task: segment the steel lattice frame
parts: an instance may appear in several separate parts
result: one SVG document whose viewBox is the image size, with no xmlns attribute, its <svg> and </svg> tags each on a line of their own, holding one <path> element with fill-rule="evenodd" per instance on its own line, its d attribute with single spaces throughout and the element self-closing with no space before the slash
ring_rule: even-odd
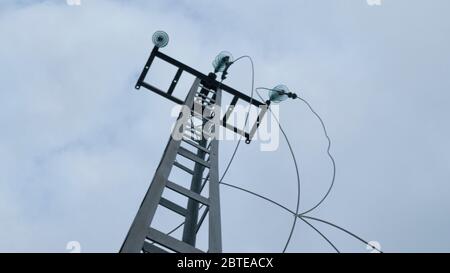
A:
<svg viewBox="0 0 450 273">
<path fill-rule="evenodd" d="M 223 91 L 233 96 L 231 103 L 223 117 L 215 116 L 219 119 L 215 124 L 219 124 L 245 137 L 247 144 L 251 141 L 267 108 L 267 104 L 251 98 L 244 94 L 216 80 L 216 75 L 211 73 L 207 76 L 188 66 L 160 52 L 158 48 L 154 47 L 135 87 L 137 89 L 143 87 L 156 93 L 180 105 L 189 110 L 189 118 L 199 118 L 202 126 L 196 126 L 192 123 L 186 122 L 186 114 L 181 112 L 177 123 L 183 126 L 176 126 L 170 137 L 161 160 L 148 190 L 137 213 L 121 248 L 120 252 L 128 253 L 151 252 L 149 253 L 167 252 L 198 253 L 203 251 L 195 246 L 197 234 L 206 217 L 208 217 L 208 252 L 216 253 L 222 251 L 219 183 L 218 170 L 218 163 L 219 141 L 213 133 L 205 137 L 204 132 L 212 129 L 205 130 L 205 126 L 211 121 L 212 116 L 208 117 L 203 116 L 206 108 L 216 113 L 215 109 L 220 108 Z M 184 225 L 182 239 L 177 239 L 151 226 L 159 206 L 164 207 L 184 217 Z M 168 90 L 164 91 L 144 81 L 147 73 L 155 58 L 159 58 L 177 67 L 177 71 Z M 255 122 L 248 132 L 228 124 L 227 120 L 238 100 L 242 100 L 261 109 Z M 173 96 L 173 92 L 183 72 L 187 72 L 196 78 L 186 98 L 182 100 Z M 174 168 L 178 168 L 191 175 L 191 181 L 189 189 L 168 179 Z M 162 196 L 165 189 L 170 189 L 188 198 L 187 208 L 177 204 L 175 200 L 170 200 Z M 189 168 L 176 160 L 179 156 L 194 162 L 194 168 Z M 208 198 L 201 194 L 208 183 Z M 206 206 L 199 219 L 199 204 Z M 212 131 L 217 131 L 213 124 Z"/>
</svg>

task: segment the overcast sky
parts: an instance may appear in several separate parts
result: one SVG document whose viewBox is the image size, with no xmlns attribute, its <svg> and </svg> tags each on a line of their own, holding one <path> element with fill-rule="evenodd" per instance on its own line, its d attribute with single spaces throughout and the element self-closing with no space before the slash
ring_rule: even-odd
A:
<svg viewBox="0 0 450 273">
<path fill-rule="evenodd" d="M 134 85 L 152 47 L 151 36 L 155 30 L 165 30 L 170 36 L 170 42 L 163 52 L 206 73 L 212 70 L 211 62 L 219 51 L 231 51 L 235 57 L 246 54 L 253 56 L 256 72 L 256 85 L 270 87 L 283 83 L 310 102 L 323 117 L 333 141 L 332 151 L 337 161 L 336 185 L 327 202 L 310 214 L 343 226 L 369 241 L 378 241 L 386 252 L 450 251 L 450 122 L 450 78 L 448 74 L 450 62 L 450 2 L 446 0 L 384 0 L 380 6 L 369 6 L 365 0 L 239 1 L 157 1 L 81 0 L 81 6 L 69 6 L 65 0 L 41 1 L 22 1 L 2 0 L 0 7 L 0 251 L 65 252 L 68 241 L 79 241 L 83 252 L 117 252 L 120 247 L 152 178 L 168 138 L 174 118 L 170 115 L 174 104 L 151 92 L 134 90 Z M 281 252 L 289 233 L 292 217 L 278 208 L 236 190 L 221 187 L 221 196 L 224 252 Z M 300 211 L 304 211 L 316 203 L 327 189 L 331 176 L 331 165 L 326 155 L 326 141 L 318 121 L 299 100 L 281 103 L 280 118 L 290 138 L 299 162 L 302 182 Z M 278 151 L 260 152 L 260 143 L 256 141 L 249 145 L 242 144 L 225 182 L 248 188 L 270 197 L 293 209 L 296 203 L 296 176 L 286 143 L 281 141 Z M 332 248 L 309 227 L 299 221 L 288 252 L 332 252 Z M 243 59 L 231 68 L 228 84 L 249 94 L 251 83 L 250 63 Z M 365 245 L 334 229 L 315 223 L 342 251 L 368 252 Z M 223 141 L 220 151 L 220 169 L 222 173 L 236 141 Z M 158 82 L 169 81 L 173 73 L 163 67 L 154 73 Z M 168 219 L 162 225 L 171 227 L 179 223 Z"/>
</svg>

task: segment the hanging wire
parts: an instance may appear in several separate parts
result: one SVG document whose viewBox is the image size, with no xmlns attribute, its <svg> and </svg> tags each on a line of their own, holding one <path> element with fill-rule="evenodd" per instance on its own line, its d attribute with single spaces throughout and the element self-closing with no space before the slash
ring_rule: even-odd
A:
<svg viewBox="0 0 450 273">
<path fill-rule="evenodd" d="M 322 204 L 326 199 L 329 195 L 334 186 L 336 174 L 336 165 L 335 160 L 333 156 L 330 151 L 332 143 L 332 142 L 329 136 L 325 125 L 320 115 L 317 113 L 306 99 L 299 97 L 296 98 L 302 101 L 308 106 L 310 110 L 317 118 L 320 122 L 325 136 L 327 139 L 328 143 L 327 150 L 327 154 L 330 159 L 332 163 L 332 179 L 329 187 L 327 191 L 320 201 L 315 205 L 309 209 L 301 213 L 303 215 L 308 213 L 314 210 Z"/>
<path fill-rule="evenodd" d="M 331 185 L 321 200 L 311 208 L 299 214 L 300 194 L 301 183 L 298 168 L 297 161 L 288 137 L 277 118 L 269 108 L 270 113 L 275 119 L 287 143 L 294 162 L 297 176 L 297 204 L 295 212 L 289 210 L 287 207 L 281 206 L 282 208 L 287 210 L 294 215 L 294 220 L 286 243 L 282 253 L 284 253 L 289 245 L 295 228 L 297 218 L 301 219 L 312 228 L 320 235 L 338 252 L 340 251 L 318 230 L 308 222 L 301 217 L 314 210 L 324 202 L 333 188 L 335 179 L 336 167 L 334 157 L 330 154 L 331 140 L 327 132 L 326 128 L 322 119 L 306 100 L 299 97 L 309 108 L 312 113 L 318 118 L 321 124 L 328 142 L 327 153 L 333 165 L 333 173 Z M 241 136 L 228 163 L 226 168 L 220 179 L 219 183 L 230 186 L 231 184 L 224 183 L 223 180 L 229 169 L 234 159 L 240 144 L 242 137 Z M 236 61 L 245 57 L 248 57 L 252 65 L 252 89 L 251 100 L 253 100 L 254 72 L 254 66 L 251 57 L 247 56 L 243 56 L 236 59 Z M 264 101 L 264 100 L 258 91 L 259 89 L 272 90 L 267 88 L 256 88 L 256 92 L 260 99 Z M 184 222 L 171 231 L 172 233 L 181 227 Z M 247 124 L 250 108 L 246 115 L 245 124 Z M 272 200 L 259 195 L 257 196 L 271 202 Z M 351 234 L 350 232 L 340 228 L 344 232 Z M 357 236 L 353 236 L 360 240 L 362 239 Z M 315 217 L 310 220 L 317 220 Z M 249 193 L 253 193 L 249 191 L 243 190 Z M 363 239 L 362 241 L 368 244 Z"/>
<path fill-rule="evenodd" d="M 294 220 L 287 240 L 283 250 L 282 252 L 285 253 L 290 243 L 296 225 L 297 219 L 296 215 L 300 214 L 299 213 L 300 202 L 301 194 L 301 183 L 297 161 L 288 137 L 280 123 L 278 119 L 273 113 L 270 107 L 268 109 L 271 115 L 276 121 L 288 145 L 294 164 L 294 166 L 296 171 L 297 185 L 297 197 L 296 210 L 294 214 Z M 256 92 L 260 99 L 264 101 L 264 100 L 258 91 L 258 89 L 262 89 L 260 88 L 256 88 Z"/>
<path fill-rule="evenodd" d="M 327 153 L 333 165 L 333 172 L 331 184 L 323 198 L 315 205 L 311 208 L 299 214 L 300 196 L 300 192 L 301 184 L 297 162 L 291 145 L 288 137 L 277 118 L 269 108 L 270 113 L 275 119 L 287 143 L 294 162 L 297 176 L 297 204 L 295 212 L 269 198 L 263 196 L 246 189 L 223 182 L 223 180 L 227 173 L 234 159 L 243 136 L 240 137 L 226 168 L 219 181 L 219 183 L 230 187 L 235 188 L 254 195 L 280 207 L 294 215 L 294 219 L 291 230 L 284 248 L 283 253 L 285 252 L 292 238 L 293 233 L 295 229 L 297 218 L 299 218 L 313 229 L 324 239 L 339 253 L 339 251 L 330 240 L 313 225 L 303 218 L 321 222 L 336 228 L 352 236 L 367 245 L 371 245 L 369 243 L 351 232 L 339 226 L 327 221 L 317 218 L 304 215 L 314 210 L 322 204 L 329 195 L 334 185 L 336 172 L 336 166 L 334 158 L 330 153 L 331 145 L 331 140 L 327 132 L 324 122 L 320 116 L 304 98 L 297 97 L 308 106 L 310 110 L 319 120 L 321 124 L 328 142 Z M 252 105 L 254 86 L 254 64 L 252 58 L 246 55 L 236 59 L 233 63 L 241 59 L 246 58 L 250 60 L 252 67 L 252 81 L 251 98 L 249 104 L 249 109 L 246 115 L 244 127 L 247 125 L 251 105 Z M 171 234 L 183 226 L 184 222 L 183 222 L 167 234 Z M 273 90 L 268 88 L 256 88 L 256 92 L 262 101 L 264 100 L 258 91 L 258 89 Z M 381 252 L 381 251 L 374 246 L 371 247 Z"/>
<path fill-rule="evenodd" d="M 346 233 L 352 237 L 362 242 L 367 245 L 369 245 L 376 250 L 382 253 L 382 251 L 376 247 L 372 245 L 367 241 L 358 236 L 344 228 L 333 223 L 319 218 L 304 215 L 298 214 L 297 217 L 302 218 L 310 219 L 316 221 L 318 221 L 338 229 Z M 221 184 L 250 194 L 262 199 L 275 205 L 290 213 L 295 215 L 294 211 L 279 203 L 270 198 L 266 197 L 262 195 L 242 187 L 222 182 Z"/>
<path fill-rule="evenodd" d="M 318 203 L 317 203 L 309 209 L 301 213 L 299 213 L 303 215 L 308 213 L 316 209 L 317 208 L 326 200 L 334 186 L 335 182 L 336 174 L 336 163 L 334 158 L 330 151 L 332 143 L 331 138 L 330 138 L 324 122 L 320 115 L 318 114 L 306 99 L 299 97 L 296 98 L 300 100 L 307 105 L 309 109 L 317 118 L 320 122 L 321 125 L 324 132 L 324 134 L 328 142 L 327 150 L 327 154 L 332 164 L 332 177 L 330 185 L 327 190 L 324 196 L 320 199 Z M 260 99 L 264 100 L 258 91 L 259 90 L 276 91 L 278 91 L 270 88 L 261 87 L 257 87 L 256 91 Z M 279 122 L 277 119 L 277 123 L 279 124 Z"/>
<path fill-rule="evenodd" d="M 301 219 L 308 219 L 320 222 L 340 230 L 354 238 L 363 243 L 370 246 L 374 249 L 382 253 L 382 251 L 357 235 L 344 228 L 333 223 L 319 218 L 298 214 L 297 217 Z M 249 194 L 259 198 L 272 204 L 277 206 L 286 211 L 294 215 L 295 215 L 295 212 L 278 202 L 272 199 L 242 187 L 227 183 L 222 181 L 220 184 Z M 173 233 L 184 225 L 184 221 L 175 228 L 165 234 L 169 235 Z M 337 251 L 337 249 L 326 236 L 321 233 L 319 233 L 333 248 Z M 318 233 L 318 229 L 313 228 L 312 223 L 310 226 Z"/>
<path fill-rule="evenodd" d="M 309 219 L 316 221 L 321 222 L 328 225 L 340 230 L 346 233 L 356 239 L 378 251 L 381 253 L 383 253 L 381 250 L 376 247 L 360 237 L 353 233 L 333 223 L 319 218 L 308 216 L 303 215 L 300 217 L 304 218 Z"/>
<path fill-rule="evenodd" d="M 283 129 L 277 118 L 273 114 L 269 106 L 269 111 L 276 120 L 283 135 L 287 143 L 293 159 L 296 171 L 297 179 L 297 194 L 296 215 L 299 211 L 300 201 L 300 184 L 301 186 L 300 180 L 299 171 L 296 159 L 291 145 L 289 139 Z M 252 81 L 251 98 L 249 104 L 249 108 L 247 112 L 245 120 L 244 127 L 247 125 L 249 115 L 253 99 L 254 85 L 254 64 L 252 59 L 249 55 L 245 55 L 236 59 L 233 63 L 241 59 L 246 58 L 250 59 L 252 70 Z M 226 168 L 219 181 L 219 183 L 222 182 L 230 167 L 234 159 L 241 142 L 242 137 L 241 135 L 236 145 L 232 155 L 226 167 Z M 294 217 L 293 223 L 286 243 L 284 247 L 282 252 L 285 253 L 290 242 L 294 231 L 297 220 L 297 217 Z M 257 90 L 256 91 L 259 97 L 264 101 L 264 100 Z"/>
<path fill-rule="evenodd" d="M 226 183 L 222 181 L 220 184 L 251 194 L 271 203 L 274 204 L 295 215 L 295 213 L 286 207 L 276 202 L 271 199 L 261 195 L 249 190 L 230 184 Z M 313 225 L 303 218 L 305 216 L 297 216 L 303 221 L 321 236 L 330 246 L 334 248 L 336 252 L 340 253 L 340 252 L 334 244 L 321 232 Z M 185 222 L 184 221 L 181 223 L 176 227 L 167 233 L 165 234 L 170 235 L 176 231 L 183 226 Z M 203 207 L 203 203 L 199 208 L 199 210 Z"/>
<path fill-rule="evenodd" d="M 337 253 L 341 253 L 340 252 L 334 244 L 319 230 L 313 225 L 302 217 L 299 217 L 299 218 L 319 234 L 323 239 L 327 241 L 330 246 L 334 248 L 334 249 Z"/>
</svg>

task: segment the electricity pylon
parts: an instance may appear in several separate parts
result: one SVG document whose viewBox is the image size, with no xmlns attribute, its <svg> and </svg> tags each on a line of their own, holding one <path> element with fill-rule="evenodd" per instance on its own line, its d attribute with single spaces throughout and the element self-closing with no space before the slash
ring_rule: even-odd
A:
<svg viewBox="0 0 450 273">
<path fill-rule="evenodd" d="M 175 252 L 188 253 L 195 253 L 206 252 L 196 247 L 196 240 L 198 232 L 207 217 L 208 253 L 222 253 L 218 159 L 219 143 L 216 126 L 223 126 L 246 138 L 246 143 L 250 143 L 267 109 L 268 103 L 263 103 L 240 92 L 216 80 L 216 73 L 206 75 L 160 52 L 159 47 L 165 46 L 169 40 L 167 34 L 158 31 L 153 37 L 155 45 L 135 87 L 137 89 L 143 87 L 156 93 L 182 106 L 182 109 L 151 183 L 119 252 L 148 253 Z M 145 78 L 156 57 L 178 68 L 168 90 L 164 91 L 146 82 Z M 178 239 L 158 229 L 153 226 L 155 214 L 160 207 L 164 207 L 182 216 L 184 223 L 182 237 Z M 239 99 L 260 109 L 256 120 L 247 133 L 244 128 L 240 129 L 227 122 L 227 121 Z M 185 99 L 181 100 L 172 94 L 183 72 L 193 75 L 195 79 Z M 175 167 L 188 174 L 190 178 L 190 188 L 186 187 L 169 179 Z M 173 191 L 187 198 L 187 207 L 177 204 L 177 200 L 163 197 L 163 193 L 168 190 Z M 225 114 L 221 118 L 219 113 L 223 93 L 231 95 L 232 99 Z M 182 160 L 193 163 L 193 168 L 186 165 Z M 200 206 L 204 207 L 203 212 L 199 216 Z M 227 63 L 225 73 L 231 63 Z"/>
</svg>

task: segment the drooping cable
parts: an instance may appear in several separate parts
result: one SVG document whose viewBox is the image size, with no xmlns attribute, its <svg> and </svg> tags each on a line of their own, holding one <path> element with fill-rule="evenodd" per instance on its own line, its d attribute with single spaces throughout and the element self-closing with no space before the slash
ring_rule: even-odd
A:
<svg viewBox="0 0 450 273">
<path fill-rule="evenodd" d="M 268 109 L 271 114 L 271 115 L 276 121 L 288 145 L 294 164 L 294 166 L 296 171 L 297 185 L 297 196 L 296 211 L 295 211 L 293 224 L 291 225 L 291 229 L 287 240 L 283 250 L 282 252 L 285 253 L 290 242 L 296 225 L 297 219 L 296 215 L 300 214 L 299 213 L 300 202 L 301 194 L 301 184 L 298 165 L 296 159 L 295 154 L 291 145 L 289 139 L 277 117 L 274 115 L 270 107 Z M 256 88 L 256 92 L 260 99 L 264 101 L 264 100 L 258 91 L 258 89 L 264 89 L 262 88 Z"/>
<path fill-rule="evenodd" d="M 270 112 L 275 119 L 278 124 L 281 131 L 287 143 L 293 159 L 296 170 L 298 186 L 297 189 L 297 203 L 295 215 L 293 224 L 292 224 L 290 233 L 284 248 L 283 253 L 285 252 L 289 244 L 293 234 L 295 228 L 297 217 L 305 214 L 312 211 L 322 204 L 328 196 L 332 189 L 334 184 L 336 170 L 335 161 L 333 157 L 330 152 L 331 144 L 331 140 L 328 135 L 326 128 L 322 119 L 306 100 L 302 98 L 297 98 L 304 102 L 308 106 L 311 111 L 320 121 L 326 137 L 328 141 L 327 153 L 330 158 L 332 162 L 333 168 L 333 172 L 332 181 L 330 186 L 323 198 L 315 205 L 311 208 L 300 214 L 298 213 L 299 209 L 300 199 L 300 179 L 297 162 L 291 145 L 289 139 L 286 134 L 279 121 L 273 113 L 269 107 Z M 241 136 L 226 167 L 226 168 L 219 181 L 219 183 L 222 183 L 234 159 L 242 139 L 242 136 Z M 252 80 L 251 99 L 249 105 L 252 105 L 254 86 L 254 66 L 253 61 L 250 56 L 245 55 L 240 57 L 236 59 L 233 63 L 243 58 L 247 58 L 250 60 L 252 67 Z M 330 243 L 328 239 L 321 234 L 317 229 L 308 222 L 302 219 L 315 230 Z M 245 122 L 244 126 L 248 125 L 247 124 L 250 111 L 250 106 L 246 115 Z M 179 228 L 184 224 L 182 223 L 172 231 L 173 232 Z M 256 91 L 259 97 L 263 100 L 262 96 L 261 96 L 257 90 Z M 331 245 L 337 252 L 338 250 L 332 243 Z M 272 90 L 267 88 L 256 88 L 261 89 Z"/>
<path fill-rule="evenodd" d="M 273 200 L 262 195 L 258 194 L 254 192 L 241 187 L 226 183 L 222 181 L 220 184 L 248 193 L 278 206 L 292 214 L 295 215 L 295 213 L 288 208 Z M 308 225 L 320 235 L 323 239 L 327 241 L 329 245 L 335 249 L 338 253 L 340 253 L 336 246 L 322 233 L 313 225 L 304 219 L 303 218 L 304 216 L 299 215 L 298 217 Z M 167 233 L 165 234 L 169 235 L 173 233 L 183 226 L 185 222 L 183 221 L 176 227 Z M 199 207 L 199 211 L 202 208 L 203 204 Z"/>
<path fill-rule="evenodd" d="M 319 230 L 313 225 L 302 217 L 299 217 L 299 218 L 319 234 L 323 239 L 327 241 L 330 246 L 334 248 L 334 249 L 337 253 L 341 253 L 340 252 L 334 244 Z"/>
<path fill-rule="evenodd" d="M 346 233 L 352 237 L 362 242 L 367 245 L 371 245 L 374 249 L 380 252 L 382 251 L 380 250 L 374 246 L 372 246 L 369 242 L 365 240 L 353 233 L 344 228 L 325 220 L 318 218 L 299 214 L 296 217 L 310 219 L 312 220 L 321 222 L 338 229 Z M 250 194 L 269 202 L 277 206 L 290 213 L 295 215 L 295 212 L 283 205 L 278 202 L 277 202 L 272 199 L 239 186 L 234 185 L 223 182 L 221 184 Z"/>
<path fill-rule="evenodd" d="M 330 159 L 332 163 L 332 179 L 329 187 L 327 191 L 320 201 L 315 205 L 309 209 L 301 213 L 303 215 L 308 213 L 314 210 L 322 204 L 326 199 L 329 195 L 333 187 L 335 182 L 336 172 L 336 165 L 335 160 L 333 156 L 330 151 L 332 143 L 327 131 L 326 127 L 321 117 L 313 108 L 308 101 L 303 98 L 299 97 L 296 98 L 302 101 L 308 106 L 310 110 L 317 118 L 320 122 L 325 136 L 327 139 L 328 143 L 327 150 L 327 154 Z"/>
<path fill-rule="evenodd" d="M 381 253 L 383 253 L 381 250 L 371 244 L 367 241 L 363 239 L 355 234 L 337 225 L 325 220 L 314 217 L 302 215 L 303 216 L 298 216 L 300 217 L 310 219 L 316 221 L 321 222 L 328 225 L 340 230 L 346 233 L 352 237 L 356 239 L 378 251 Z"/>
<path fill-rule="evenodd" d="M 306 99 L 300 97 L 295 94 L 294 94 L 293 98 L 298 99 L 302 101 L 307 105 L 309 109 L 317 118 L 320 122 L 321 125 L 324 132 L 324 134 L 328 142 L 327 150 L 327 154 L 332 164 L 332 177 L 330 185 L 327 190 L 327 191 L 324 196 L 320 199 L 318 203 L 317 203 L 309 209 L 301 213 L 299 213 L 303 215 L 308 213 L 314 210 L 322 204 L 326 199 L 329 195 L 334 186 L 335 182 L 336 172 L 336 165 L 335 160 L 333 156 L 330 151 L 332 143 L 325 125 L 322 118 L 321 117 L 314 109 Z M 263 100 L 263 99 L 258 90 L 263 90 L 279 92 L 279 90 L 277 90 L 269 88 L 261 87 L 257 87 L 256 91 L 259 97 Z M 279 123 L 278 119 L 277 122 Z"/>
<path fill-rule="evenodd" d="M 303 212 L 299 214 L 298 212 L 300 200 L 300 180 L 297 162 L 292 147 L 286 134 L 279 121 L 273 113 L 269 107 L 269 109 L 272 115 L 275 119 L 279 126 L 282 133 L 288 144 L 291 154 L 293 158 L 296 170 L 298 186 L 297 201 L 297 205 L 294 219 L 288 239 L 284 248 L 283 253 L 285 252 L 289 244 L 295 229 L 296 222 L 297 218 L 296 215 L 303 215 L 307 213 L 312 211 L 322 204 L 328 196 L 334 184 L 335 178 L 336 169 L 335 165 L 335 161 L 333 157 L 330 152 L 331 144 L 331 139 L 330 139 L 323 121 L 322 119 L 306 100 L 299 98 L 301 100 L 308 106 L 310 110 L 320 121 L 326 137 L 328 141 L 327 153 L 331 160 L 333 165 L 333 175 L 331 184 L 328 190 L 322 199 L 315 205 L 310 209 Z M 231 157 L 225 170 L 219 182 L 220 184 L 223 180 L 235 156 L 239 146 L 241 138 L 240 138 Z M 253 63 L 250 57 L 249 58 L 252 63 L 252 95 L 251 99 L 253 99 L 253 92 L 254 74 Z M 261 100 L 264 100 L 260 94 L 259 95 L 258 89 L 273 90 L 266 88 L 257 88 L 256 91 Z M 245 124 L 247 123 L 249 112 L 247 112 Z M 242 58 L 247 56 L 242 56 L 236 60 L 236 61 Z M 338 251 L 338 250 L 332 245 L 334 249 Z M 318 233 L 322 236 L 320 232 Z"/>
<path fill-rule="evenodd" d="M 179 225 L 168 232 L 167 231 L 166 235 L 170 235 L 176 231 L 180 228 L 185 224 L 185 221 L 184 221 L 179 224 Z M 198 210 L 200 211 L 200 210 L 204 205 L 202 204 L 200 205 Z"/>
<path fill-rule="evenodd" d="M 245 192 L 259 198 L 279 207 L 295 216 L 295 212 L 278 202 L 272 199 L 242 187 L 227 183 L 222 181 L 220 184 L 225 186 Z M 344 228 L 337 225 L 328 221 L 314 217 L 299 214 L 297 217 L 301 219 L 305 218 L 323 223 L 340 230 L 361 242 L 372 247 L 374 249 L 382 253 L 382 251 L 377 248 L 369 243 L 369 242 L 365 240 L 353 233 Z M 169 235 L 171 234 L 183 226 L 184 221 L 166 234 Z M 336 246 L 332 245 L 331 241 L 327 238 L 327 242 L 336 250 Z M 323 234 L 320 235 L 325 239 L 325 236 L 322 236 Z M 317 232 L 319 230 L 313 229 Z"/>
<path fill-rule="evenodd" d="M 183 222 L 178 225 L 178 226 L 174 228 L 170 231 L 167 233 L 165 234 L 170 235 L 176 231 L 183 226 L 185 222 L 183 220 Z"/>
<path fill-rule="evenodd" d="M 293 224 L 292 224 L 288 238 L 282 252 L 286 252 L 288 246 L 291 240 L 295 227 L 297 221 L 297 217 L 295 215 L 297 215 L 299 211 L 300 199 L 300 178 L 299 171 L 296 159 L 291 145 L 289 139 L 283 129 L 280 123 L 269 107 L 269 111 L 276 120 L 283 135 L 287 143 L 294 162 L 297 178 L 297 198 L 296 211 L 294 215 L 294 219 Z M 245 55 L 236 59 L 233 63 L 239 60 L 244 58 L 248 58 L 251 63 L 252 71 L 252 81 L 251 96 L 249 104 L 249 108 L 247 112 L 244 124 L 244 128 L 247 124 L 250 112 L 254 94 L 254 63 L 251 57 L 247 55 Z M 219 184 L 222 182 L 228 171 L 234 159 L 241 142 L 242 137 L 241 135 L 230 158 L 224 172 L 219 180 Z M 256 91 L 261 100 L 265 101 L 264 100 L 257 90 Z M 265 88 L 258 88 L 261 89 L 267 89 Z"/>
</svg>

